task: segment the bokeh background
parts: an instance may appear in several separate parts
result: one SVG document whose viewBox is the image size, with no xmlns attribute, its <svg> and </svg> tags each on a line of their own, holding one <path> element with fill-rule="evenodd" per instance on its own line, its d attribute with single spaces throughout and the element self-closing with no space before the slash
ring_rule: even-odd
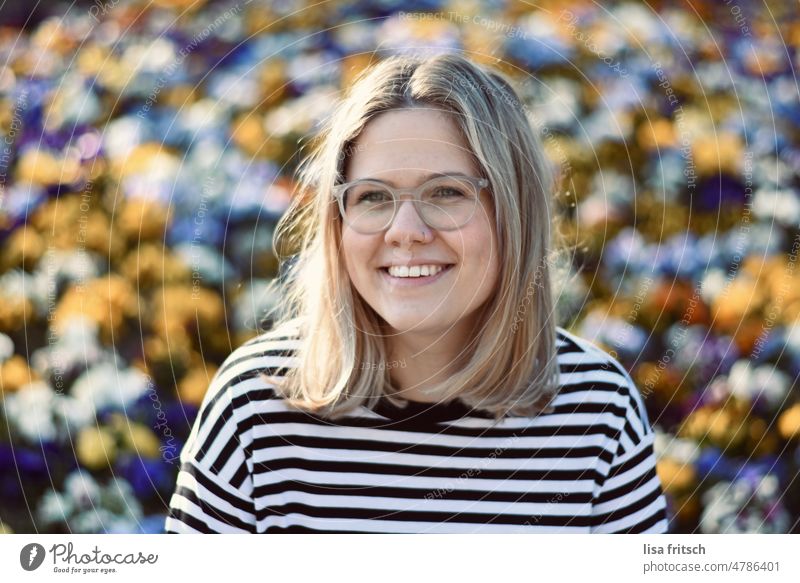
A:
<svg viewBox="0 0 800 583">
<path fill-rule="evenodd" d="M 35 4 L 26 0 L 0 6 L 0 532 L 160 532 L 177 471 L 177 460 L 209 381 L 226 354 L 268 325 L 261 317 L 277 300 L 265 290 L 281 267 L 271 243 L 274 226 L 291 199 L 298 160 L 335 99 L 368 64 L 395 53 L 457 51 L 500 68 L 516 80 L 527 111 L 563 179 L 553 202 L 563 218 L 561 233 L 571 249 L 569 282 L 559 296 L 560 324 L 611 351 L 632 372 L 657 433 L 658 472 L 668 497 L 672 532 L 797 532 L 800 515 L 800 391 L 800 271 L 796 266 L 800 240 L 800 108 L 796 70 L 800 62 L 800 14 L 795 3 L 739 0 L 655 2 L 512 1 L 341 2 L 130 0 Z"/>
</svg>

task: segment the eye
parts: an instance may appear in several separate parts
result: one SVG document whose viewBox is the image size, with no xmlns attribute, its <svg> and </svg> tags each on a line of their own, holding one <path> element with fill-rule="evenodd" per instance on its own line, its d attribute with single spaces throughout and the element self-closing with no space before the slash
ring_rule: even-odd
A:
<svg viewBox="0 0 800 583">
<path fill-rule="evenodd" d="M 373 190 L 359 193 L 355 197 L 356 204 L 373 202 L 377 203 L 390 201 L 391 198 L 388 192 L 384 190 Z"/>
<path fill-rule="evenodd" d="M 467 195 L 462 191 L 456 187 L 448 186 L 440 186 L 435 189 L 433 193 L 432 193 L 434 197 L 443 198 L 455 198 L 464 197 Z"/>
<path fill-rule="evenodd" d="M 374 205 L 389 202 L 391 202 L 391 194 L 385 189 L 378 187 L 367 185 L 364 185 L 347 190 L 344 203 L 348 206 L 369 205 Z"/>
</svg>

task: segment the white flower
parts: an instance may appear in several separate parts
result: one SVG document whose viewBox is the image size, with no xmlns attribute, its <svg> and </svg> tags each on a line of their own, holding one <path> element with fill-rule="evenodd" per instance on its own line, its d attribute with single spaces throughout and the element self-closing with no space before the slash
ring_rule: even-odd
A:
<svg viewBox="0 0 800 583">
<path fill-rule="evenodd" d="M 103 361 L 116 362 L 120 360 L 115 351 L 104 348 L 98 340 L 98 323 L 81 316 L 74 316 L 66 320 L 57 341 L 37 350 L 32 354 L 31 361 L 32 367 L 43 376 L 59 376 L 63 377 L 73 372 Z M 63 393 L 64 387 L 56 387 L 56 392 Z"/>
<path fill-rule="evenodd" d="M 734 482 L 720 482 L 709 489 L 703 496 L 704 509 L 700 521 L 701 532 L 708 534 L 749 533 L 787 533 L 790 527 L 790 517 L 786 509 L 779 505 L 777 495 L 779 486 L 777 477 L 771 474 L 763 476 L 755 486 L 747 479 L 741 479 Z"/>
<path fill-rule="evenodd" d="M 14 346 L 13 342 L 10 337 L 5 334 L 0 333 L 0 363 L 1 363 L 11 357 L 14 353 Z"/>
<path fill-rule="evenodd" d="M 47 491 L 40 502 L 37 512 L 40 520 L 47 524 L 65 524 L 70 531 L 76 533 L 138 532 L 138 525 L 143 515 L 141 506 L 128 482 L 121 478 L 115 478 L 105 485 L 99 485 L 92 476 L 81 470 L 76 470 L 67 477 L 64 483 L 64 492 Z"/>
<path fill-rule="evenodd" d="M 791 189 L 778 189 L 774 187 L 764 187 L 756 191 L 753 203 L 753 210 L 754 214 L 765 221 L 777 221 L 786 225 L 796 225 L 800 220 L 800 201 L 796 192 Z"/>
<path fill-rule="evenodd" d="M 731 482 L 720 482 L 711 487 L 703 496 L 704 509 L 700 521 L 700 529 L 705 534 L 715 534 L 739 532 L 736 527 L 736 518 L 740 508 L 730 493 Z"/>
<path fill-rule="evenodd" d="M 74 510 L 74 506 L 68 498 L 57 492 L 51 490 L 45 492 L 41 498 L 37 510 L 37 515 L 42 522 L 46 525 L 65 522 L 67 518 Z"/>
<path fill-rule="evenodd" d="M 700 450 L 697 443 L 691 439 L 679 438 L 655 428 L 655 436 L 654 449 L 658 459 L 667 458 L 675 460 L 685 465 L 691 465 L 698 458 Z"/>
<path fill-rule="evenodd" d="M 94 366 L 81 375 L 74 383 L 71 391 L 76 399 L 90 405 L 96 410 L 108 407 L 123 408 L 137 399 L 147 391 L 149 384 L 149 378 L 142 372 L 133 368 L 122 370 L 117 369 L 112 363 L 104 362 Z"/>
<path fill-rule="evenodd" d="M 701 295 L 705 303 L 712 304 L 716 299 L 725 289 L 728 284 L 725 273 L 721 269 L 716 268 L 707 270 L 701 281 Z"/>
<path fill-rule="evenodd" d="M 47 442 L 54 441 L 57 436 L 56 426 L 54 422 L 52 412 L 55 399 L 55 392 L 45 383 L 40 381 L 26 385 L 16 392 L 6 397 L 4 403 L 5 411 L 12 426 L 27 439 L 33 442 Z"/>
<path fill-rule="evenodd" d="M 88 534 L 105 532 L 105 528 L 114 521 L 114 514 L 103 508 L 95 507 L 76 515 L 68 520 L 68 525 L 70 530 L 75 533 Z"/>
<path fill-rule="evenodd" d="M 67 433 L 71 434 L 95 421 L 95 411 L 88 403 L 78 400 L 71 396 L 60 396 L 54 403 L 53 411 L 54 417 L 60 426 L 64 428 Z"/>
<path fill-rule="evenodd" d="M 752 402 L 761 396 L 772 409 L 779 408 L 784 403 L 791 385 L 789 377 L 783 372 L 768 364 L 753 367 L 749 360 L 742 359 L 736 362 L 732 367 L 729 373 L 728 378 L 731 394 L 747 401 Z"/>
<path fill-rule="evenodd" d="M 101 488 L 89 473 L 80 470 L 72 472 L 65 480 L 64 485 L 65 494 L 68 498 L 73 501 L 74 506 L 81 508 L 88 508 L 93 507 L 99 503 L 101 492 Z"/>
</svg>

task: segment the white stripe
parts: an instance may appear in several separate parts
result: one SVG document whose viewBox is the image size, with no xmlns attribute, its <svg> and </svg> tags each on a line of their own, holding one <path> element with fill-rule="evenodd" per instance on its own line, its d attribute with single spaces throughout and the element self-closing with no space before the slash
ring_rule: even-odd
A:
<svg viewBox="0 0 800 583">
<path fill-rule="evenodd" d="M 259 499 L 259 504 L 276 507 L 291 503 L 299 503 L 320 508 L 355 508 L 373 510 L 385 510 L 389 513 L 406 511 L 491 514 L 495 515 L 510 514 L 524 517 L 559 516 L 588 516 L 591 511 L 591 504 L 543 503 L 532 503 L 497 501 L 448 499 L 446 494 L 441 498 L 424 499 L 312 494 L 295 491 L 290 491 L 277 495 L 266 496 Z"/>
<path fill-rule="evenodd" d="M 559 532 L 580 533 L 589 533 L 589 527 L 561 527 L 545 526 L 537 524 L 525 525 L 472 524 L 455 522 L 435 523 L 402 521 L 378 520 L 314 518 L 294 513 L 281 517 L 268 517 L 259 523 L 259 531 L 265 530 L 271 526 L 281 526 L 296 525 L 314 529 L 344 532 L 349 531 L 356 531 L 380 533 L 386 532 L 399 533 L 437 533 L 441 534 L 458 533 L 555 533 Z"/>
<path fill-rule="evenodd" d="M 658 477 L 654 476 L 650 481 L 633 491 L 626 492 L 624 495 L 600 504 L 595 505 L 594 510 L 594 514 L 603 514 L 627 507 L 644 498 L 651 494 L 659 485 Z"/>
<path fill-rule="evenodd" d="M 248 532 L 220 521 L 210 516 L 203 513 L 202 509 L 182 496 L 174 494 L 170 504 L 172 508 L 176 508 L 206 524 L 212 531 L 222 533 L 245 533 Z"/>
<path fill-rule="evenodd" d="M 310 461 L 324 462 L 346 462 L 375 464 L 396 467 L 398 472 L 404 472 L 403 467 L 420 468 L 434 468 L 462 470 L 488 471 L 503 470 L 507 471 L 544 470 L 558 471 L 588 469 L 596 462 L 598 471 L 605 474 L 610 466 L 595 456 L 567 458 L 522 458 L 504 459 L 500 457 L 445 457 L 433 455 L 410 454 L 399 452 L 370 451 L 343 449 L 321 449 L 296 446 L 281 446 L 253 452 L 253 462 L 267 464 L 272 461 L 290 458 L 297 458 Z"/>
<path fill-rule="evenodd" d="M 327 486 L 346 485 L 369 487 L 400 487 L 430 490 L 445 489 L 452 487 L 456 490 L 472 491 L 477 490 L 516 493 L 543 493 L 556 495 L 561 492 L 580 493 L 593 493 L 596 486 L 595 482 L 588 478 L 580 481 L 547 479 L 543 480 L 505 480 L 484 478 L 473 476 L 468 481 L 464 480 L 458 485 L 458 478 L 445 478 L 422 476 L 362 473 L 348 473 L 344 475 L 339 472 L 315 471 L 296 468 L 289 468 L 276 471 L 257 473 L 253 476 L 254 489 L 286 481 L 296 481 Z"/>
<path fill-rule="evenodd" d="M 215 495 L 196 480 L 194 476 L 185 471 L 181 471 L 178 476 L 177 485 L 182 486 L 195 493 L 198 498 L 208 503 L 213 507 L 228 515 L 234 516 L 246 523 L 252 521 L 252 515 L 230 504 L 230 502 Z M 221 489 L 228 493 L 231 497 L 243 500 L 242 494 L 237 492 L 228 484 L 220 483 L 220 481 L 208 476 L 208 472 L 202 472 L 209 480 L 218 484 Z"/>
<path fill-rule="evenodd" d="M 598 526 L 594 531 L 598 533 L 611 533 L 625 530 L 633 526 L 658 513 L 664 507 L 664 499 L 660 497 L 646 507 L 640 510 L 635 513 L 618 520 Z"/>
<path fill-rule="evenodd" d="M 375 428 L 349 427 L 344 431 L 337 427 L 299 423 L 272 423 L 257 425 L 243 434 L 257 439 L 279 436 L 285 439 L 287 445 L 292 444 L 295 437 L 305 437 L 351 439 L 377 443 L 384 443 L 414 445 L 429 445 L 455 449 L 470 448 L 485 449 L 500 455 L 505 451 L 523 451 L 532 449 L 602 447 L 613 454 L 616 453 L 616 444 L 609 438 L 602 434 L 493 437 L 477 437 L 430 433 L 417 433 L 405 431 Z"/>
</svg>

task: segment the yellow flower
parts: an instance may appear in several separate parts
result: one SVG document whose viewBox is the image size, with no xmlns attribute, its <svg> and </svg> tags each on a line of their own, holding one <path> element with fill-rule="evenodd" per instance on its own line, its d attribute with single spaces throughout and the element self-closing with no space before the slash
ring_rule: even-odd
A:
<svg viewBox="0 0 800 583">
<path fill-rule="evenodd" d="M 28 149 L 21 156 L 17 164 L 16 173 L 16 180 L 30 182 L 44 186 L 73 183 L 78 181 L 82 173 L 80 162 L 76 157 L 57 158 L 46 150 Z"/>
<path fill-rule="evenodd" d="M 28 367 L 27 361 L 21 355 L 14 355 L 0 365 L 0 393 L 8 393 L 19 390 L 23 386 L 39 379 L 38 375 Z"/>
<path fill-rule="evenodd" d="M 7 332 L 11 332 L 23 329 L 29 324 L 35 313 L 34 307 L 32 303 L 29 299 L 18 296 L 11 297 L 0 293 L 0 331 Z"/>
<path fill-rule="evenodd" d="M 98 324 L 102 341 L 110 343 L 113 338 L 119 335 L 126 319 L 135 317 L 138 313 L 137 297 L 135 291 L 125 279 L 118 275 L 109 274 L 105 276 L 91 280 L 82 285 L 73 285 L 64 294 L 55 311 L 54 327 L 56 331 L 60 331 L 63 325 L 71 316 L 78 315 L 86 317 Z"/>
<path fill-rule="evenodd" d="M 189 268 L 168 249 L 159 243 L 144 243 L 130 251 L 123 261 L 121 268 L 122 273 L 132 282 L 136 284 L 137 289 L 149 288 L 164 282 L 188 282 L 190 274 Z"/>
<path fill-rule="evenodd" d="M 780 415 L 778 422 L 778 428 L 781 435 L 784 439 L 790 439 L 800 437 L 800 404 L 795 404 Z"/>
<path fill-rule="evenodd" d="M 644 149 L 651 150 L 664 149 L 670 147 L 676 146 L 677 142 L 673 125 L 669 119 L 655 119 L 652 123 L 643 123 L 637 131 L 637 136 L 638 142 Z"/>
<path fill-rule="evenodd" d="M 3 245 L 3 249 L 0 253 L 0 272 L 23 266 L 29 270 L 38 262 L 44 252 L 44 242 L 39 233 L 26 225 L 21 228 L 15 230 L 8 238 Z"/>
<path fill-rule="evenodd" d="M 178 390 L 180 398 L 183 402 L 193 404 L 199 406 L 201 403 L 210 383 L 211 379 L 217 370 L 215 366 L 207 364 L 207 368 L 199 367 L 192 368 L 183 378 L 179 383 Z"/>
<path fill-rule="evenodd" d="M 738 135 L 730 132 L 722 132 L 720 133 L 710 133 L 699 135 L 693 143 L 693 154 L 698 174 L 703 175 L 713 175 L 721 172 L 736 176 L 740 171 L 741 161 L 743 157 L 743 144 Z"/>
<path fill-rule="evenodd" d="M 690 464 L 679 462 L 671 458 L 663 458 L 658 461 L 656 469 L 659 479 L 665 492 L 676 495 L 686 492 L 695 486 L 697 482 L 697 475 L 694 467 Z"/>
<path fill-rule="evenodd" d="M 145 240 L 159 240 L 163 238 L 166 228 L 170 221 L 170 216 L 167 208 L 159 202 L 151 199 L 133 198 L 126 201 L 121 211 L 117 216 L 116 225 L 129 242 L 136 243 Z"/>
<path fill-rule="evenodd" d="M 78 433 L 75 444 L 75 448 L 78 459 L 83 466 L 92 470 L 99 470 L 109 467 L 115 459 L 117 454 L 117 448 L 116 441 L 111 431 L 105 427 L 88 427 L 83 429 Z"/>
<path fill-rule="evenodd" d="M 157 458 L 160 454 L 160 442 L 158 438 L 150 428 L 142 424 L 130 421 L 127 417 L 121 414 L 114 414 L 111 421 L 111 425 L 119 437 L 123 448 L 138 453 L 141 457 Z"/>
</svg>

